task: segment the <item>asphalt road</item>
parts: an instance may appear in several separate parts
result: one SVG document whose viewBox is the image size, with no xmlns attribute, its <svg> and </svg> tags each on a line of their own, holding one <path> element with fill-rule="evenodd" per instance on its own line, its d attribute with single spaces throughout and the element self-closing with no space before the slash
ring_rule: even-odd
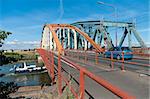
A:
<svg viewBox="0 0 150 99">
<path fill-rule="evenodd" d="M 85 68 L 94 74 L 108 81 L 114 85 L 119 87 L 121 89 L 127 92 L 131 95 L 136 96 L 137 99 L 149 99 L 149 76 L 142 76 L 135 72 L 126 70 L 126 72 L 122 72 L 120 69 L 116 68 L 115 70 L 111 70 L 109 66 L 110 64 L 110 62 L 105 60 L 99 60 L 99 64 L 96 65 L 94 62 L 96 60 L 92 59 L 91 59 L 85 63 L 81 62 L 82 60 L 81 58 L 80 61 L 76 59 L 71 58 L 66 56 L 66 57 L 75 63 L 80 65 L 81 66 Z M 90 94 L 94 99 L 117 99 L 118 97 L 107 90 L 100 85 L 95 82 L 91 79 L 85 76 L 85 80 L 86 96 L 85 98 L 88 99 Z M 63 61 L 61 62 L 63 70 L 62 71 L 64 76 L 69 77 L 68 74 L 68 73 L 72 75 L 75 81 L 72 85 L 75 87 L 73 88 L 78 88 L 79 86 L 79 71 L 69 66 L 70 65 Z M 57 65 L 57 58 L 55 58 L 55 65 Z M 116 66 L 119 66 L 119 63 L 117 63 L 118 65 Z M 90 93 L 89 95 L 86 93 Z M 105 65 L 106 63 L 107 65 L 107 66 Z M 76 83 L 76 85 L 73 84 Z M 65 73 L 64 71 L 65 69 Z M 78 93 L 78 90 L 77 91 Z"/>
<path fill-rule="evenodd" d="M 136 56 L 134 56 L 133 59 L 129 60 L 125 60 L 124 67 L 126 70 L 132 71 L 142 74 L 150 75 L 150 71 L 149 73 L 150 67 L 149 61 L 148 57 L 147 59 L 142 57 Z M 98 58 L 98 63 L 109 67 L 111 66 L 111 61 L 109 60 L 110 58 L 103 59 L 105 58 L 101 55 L 99 55 Z M 87 54 L 88 60 L 88 61 L 95 62 L 95 54 L 89 54 L 91 53 Z M 122 64 L 121 62 L 117 62 L 117 61 L 118 60 L 114 61 L 114 68 L 121 68 Z M 84 59 L 83 55 L 82 57 L 81 55 L 80 59 Z"/>
</svg>

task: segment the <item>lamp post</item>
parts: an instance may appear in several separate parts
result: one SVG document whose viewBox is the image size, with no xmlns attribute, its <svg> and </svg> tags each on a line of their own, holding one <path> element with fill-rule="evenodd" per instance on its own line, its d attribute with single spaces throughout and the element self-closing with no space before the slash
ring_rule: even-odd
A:
<svg viewBox="0 0 150 99">
<path fill-rule="evenodd" d="M 96 3 L 108 6 L 113 8 L 114 12 L 114 16 L 117 20 L 117 9 L 114 5 L 103 2 L 99 1 Z M 117 45 L 117 30 L 116 28 L 116 34 L 115 32 L 116 36 L 115 34 L 116 38 L 116 47 Z"/>
</svg>

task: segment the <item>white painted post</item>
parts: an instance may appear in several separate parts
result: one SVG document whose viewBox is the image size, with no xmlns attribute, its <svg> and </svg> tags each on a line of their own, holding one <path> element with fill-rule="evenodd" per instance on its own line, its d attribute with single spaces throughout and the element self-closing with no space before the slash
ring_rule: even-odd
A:
<svg viewBox="0 0 150 99">
<path fill-rule="evenodd" d="M 77 49 L 77 34 L 75 30 L 72 30 L 74 34 L 74 49 Z"/>
<path fill-rule="evenodd" d="M 84 38 L 84 46 L 85 44 L 84 49 L 85 50 L 87 50 L 87 42 Z"/>
<path fill-rule="evenodd" d="M 50 41 L 49 39 L 50 45 L 50 50 L 54 49 L 53 48 L 52 36 L 52 33 L 50 31 L 50 36 L 49 34 L 50 38 Z"/>
<path fill-rule="evenodd" d="M 70 49 L 70 29 L 67 29 L 68 42 L 68 49 Z"/>
<path fill-rule="evenodd" d="M 46 26 L 44 29 L 42 41 L 42 48 L 49 50 L 50 45 L 49 38 L 50 37 L 49 32 L 49 30 Z"/>
<path fill-rule="evenodd" d="M 56 43 L 57 42 L 53 41 L 54 47 L 54 51 L 56 51 Z"/>
</svg>

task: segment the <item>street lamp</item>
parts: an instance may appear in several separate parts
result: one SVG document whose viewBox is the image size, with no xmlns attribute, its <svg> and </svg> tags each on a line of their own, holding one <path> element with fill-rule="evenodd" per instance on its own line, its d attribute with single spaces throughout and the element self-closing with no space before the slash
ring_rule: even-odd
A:
<svg viewBox="0 0 150 99">
<path fill-rule="evenodd" d="M 114 11 L 114 16 L 117 20 L 117 9 L 114 5 L 103 2 L 99 1 L 96 3 L 100 4 L 112 7 Z M 117 28 L 116 30 L 116 47 L 117 45 Z"/>
</svg>

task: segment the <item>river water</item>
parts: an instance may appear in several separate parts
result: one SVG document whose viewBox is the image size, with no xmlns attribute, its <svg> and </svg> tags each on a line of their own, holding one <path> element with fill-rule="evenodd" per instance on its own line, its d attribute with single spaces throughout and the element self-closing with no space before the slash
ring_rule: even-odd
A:
<svg viewBox="0 0 150 99">
<path fill-rule="evenodd" d="M 0 83 L 1 81 L 6 82 L 13 82 L 17 83 L 18 86 L 32 86 L 44 84 L 50 84 L 51 80 L 50 77 L 49 77 L 47 72 L 42 72 L 31 74 L 16 74 L 9 72 L 10 68 L 11 68 L 15 65 L 19 65 L 21 63 L 14 63 L 16 64 L 11 64 L 0 66 L 0 74 L 5 74 L 4 76 L 0 77 Z"/>
</svg>

